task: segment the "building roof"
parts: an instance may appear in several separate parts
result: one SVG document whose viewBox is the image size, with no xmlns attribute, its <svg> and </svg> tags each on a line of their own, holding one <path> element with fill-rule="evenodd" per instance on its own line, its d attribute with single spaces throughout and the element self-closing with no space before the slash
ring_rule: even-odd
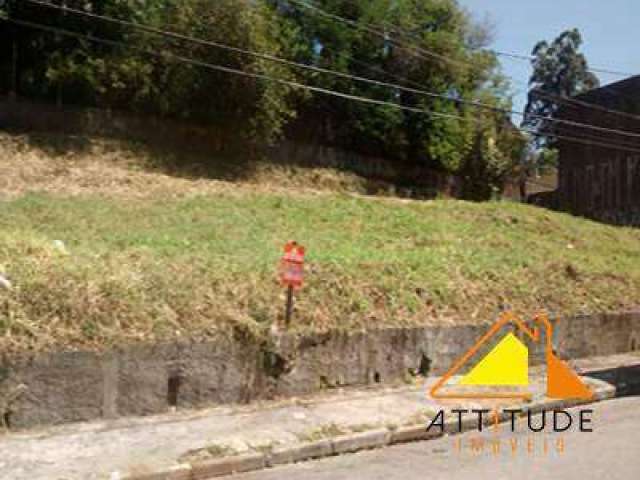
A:
<svg viewBox="0 0 640 480">
<path fill-rule="evenodd" d="M 605 85 L 576 96 L 573 98 L 613 109 L 620 110 L 627 113 L 640 113 L 640 74 L 620 81 Z"/>
</svg>

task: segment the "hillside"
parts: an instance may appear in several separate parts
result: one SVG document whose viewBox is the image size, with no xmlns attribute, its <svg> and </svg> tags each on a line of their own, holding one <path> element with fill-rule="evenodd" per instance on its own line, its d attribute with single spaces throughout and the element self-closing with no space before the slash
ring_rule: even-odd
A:
<svg viewBox="0 0 640 480">
<path fill-rule="evenodd" d="M 240 326 L 258 335 L 282 315 L 284 296 L 274 274 L 283 243 L 294 238 L 308 247 L 307 285 L 298 297 L 293 328 L 297 330 L 351 329 L 447 322 L 476 322 L 492 320 L 499 306 L 506 303 L 524 315 L 545 308 L 564 314 L 637 308 L 640 296 L 640 231 L 614 227 L 505 201 L 476 204 L 444 199 L 424 202 L 363 196 L 364 180 L 352 175 L 320 169 L 310 170 L 244 166 L 242 177 L 228 172 L 209 179 L 171 167 L 175 160 L 138 146 L 84 139 L 28 137 L 0 135 L 0 272 L 14 284 L 11 290 L 0 290 L 0 349 L 99 348 L 118 342 L 135 342 L 178 337 L 203 338 L 224 327 Z"/>
</svg>

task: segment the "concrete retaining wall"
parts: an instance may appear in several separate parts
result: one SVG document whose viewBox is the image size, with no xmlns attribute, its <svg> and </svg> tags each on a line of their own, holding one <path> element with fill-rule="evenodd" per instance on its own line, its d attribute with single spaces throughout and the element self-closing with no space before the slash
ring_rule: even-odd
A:
<svg viewBox="0 0 640 480">
<path fill-rule="evenodd" d="M 243 403 L 255 400 L 306 394 L 338 387 L 400 382 L 417 375 L 438 375 L 444 373 L 455 359 L 464 353 L 486 330 L 488 326 L 464 325 L 399 329 L 384 329 L 352 334 L 331 333 L 308 336 L 281 335 L 262 342 L 244 337 L 222 336 L 206 343 L 183 342 L 151 346 L 139 346 L 102 353 L 64 352 L 42 354 L 31 357 L 4 357 L 0 359 L 0 420 L 13 429 L 123 416 L 156 414 L 168 411 L 171 407 L 196 408 L 216 404 Z M 560 357 L 578 358 L 628 352 L 640 348 L 640 312 L 627 314 L 586 316 L 563 319 L 556 323 L 554 344 Z M 539 345 L 531 348 L 533 363 L 539 363 L 543 357 Z"/>
</svg>

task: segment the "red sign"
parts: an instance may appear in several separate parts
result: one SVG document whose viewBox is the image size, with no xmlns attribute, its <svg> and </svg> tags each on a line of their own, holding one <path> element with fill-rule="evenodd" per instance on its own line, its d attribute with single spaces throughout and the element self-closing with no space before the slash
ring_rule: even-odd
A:
<svg viewBox="0 0 640 480">
<path fill-rule="evenodd" d="M 296 242 L 291 241 L 286 244 L 284 250 L 284 254 L 280 263 L 280 277 L 282 284 L 288 287 L 299 288 L 302 288 L 304 277 L 304 266 L 305 248 Z"/>
</svg>

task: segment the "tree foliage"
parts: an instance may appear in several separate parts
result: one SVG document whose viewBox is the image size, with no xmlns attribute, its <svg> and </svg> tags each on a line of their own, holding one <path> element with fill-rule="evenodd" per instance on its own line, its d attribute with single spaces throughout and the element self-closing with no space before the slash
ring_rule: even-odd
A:
<svg viewBox="0 0 640 480">
<path fill-rule="evenodd" d="M 3 24 L 0 36 L 9 32 L 19 45 L 19 93 L 23 95 L 155 114 L 233 131 L 256 143 L 271 143 L 285 134 L 308 138 L 373 155 L 385 156 L 406 165 L 418 165 L 461 175 L 486 171 L 489 190 L 499 187 L 513 155 L 513 142 L 505 134 L 511 123 L 504 115 L 480 111 L 466 101 L 482 101 L 498 108 L 510 107 L 508 89 L 495 55 L 483 49 L 491 39 L 491 27 L 474 21 L 454 0 L 318 0 L 312 3 L 293 0 L 150 0 L 143 2 L 118 1 L 60 0 L 54 2 L 101 15 L 106 15 L 340 72 L 431 92 L 443 98 L 301 69 L 234 52 L 146 33 L 139 30 L 13 0 L 10 16 L 118 42 L 114 46 Z M 448 115 L 430 115 L 306 92 L 278 81 L 292 81 L 326 89 Z M 234 75 L 176 61 L 176 55 L 269 77 L 273 80 Z M 346 18 L 343 23 L 331 14 Z"/>
<path fill-rule="evenodd" d="M 552 148 L 554 144 L 553 138 L 544 137 L 544 133 L 552 131 L 553 127 L 544 117 L 553 117 L 557 112 L 560 106 L 557 97 L 571 97 L 599 86 L 599 80 L 588 68 L 588 64 L 584 55 L 579 52 L 583 42 L 582 37 L 578 29 L 572 29 L 562 33 L 553 42 L 541 41 L 535 46 L 532 52 L 533 57 L 532 62 L 533 72 L 529 82 L 531 87 L 523 125 L 530 127 L 542 134 L 537 142 L 538 147 L 546 146 Z"/>
<path fill-rule="evenodd" d="M 57 91 L 75 103 L 156 114 L 229 129 L 256 139 L 272 140 L 280 134 L 284 125 L 295 115 L 294 96 L 286 85 L 233 75 L 177 61 L 178 56 L 284 80 L 293 78 L 290 68 L 244 55 L 152 34 L 139 30 L 49 9 L 46 24 L 119 43 L 107 45 L 34 30 L 21 30 L 21 88 L 23 93 L 35 96 L 52 96 Z M 152 0 L 141 2 L 66 0 L 67 7 L 89 11 L 191 36 L 232 45 L 243 49 L 280 55 L 287 44 L 287 33 L 280 28 L 279 17 L 263 3 L 239 0 Z M 42 9 L 24 3 L 14 10 L 15 17 L 42 23 Z"/>
</svg>

